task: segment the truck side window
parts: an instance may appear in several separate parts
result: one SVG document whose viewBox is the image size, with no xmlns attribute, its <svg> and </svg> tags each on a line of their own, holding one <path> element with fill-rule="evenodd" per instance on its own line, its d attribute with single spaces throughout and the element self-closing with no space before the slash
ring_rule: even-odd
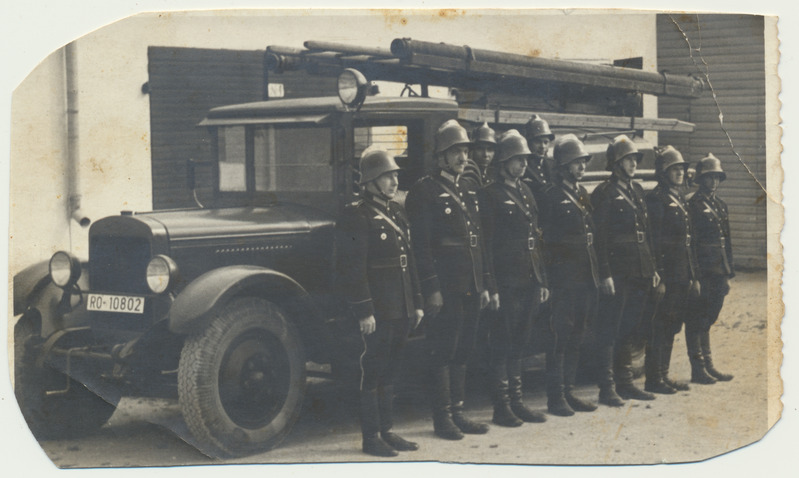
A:
<svg viewBox="0 0 799 478">
<path fill-rule="evenodd" d="M 235 192 L 246 191 L 246 153 L 245 130 L 244 126 L 233 126 L 219 128 L 218 140 L 219 156 L 219 187 L 221 191 L 231 191 Z"/>
<path fill-rule="evenodd" d="M 266 125 L 256 127 L 254 131 L 254 155 L 255 187 L 258 192 L 291 191 L 326 192 L 333 190 L 331 151 L 332 134 L 330 127 L 308 126 L 282 126 Z"/>
</svg>

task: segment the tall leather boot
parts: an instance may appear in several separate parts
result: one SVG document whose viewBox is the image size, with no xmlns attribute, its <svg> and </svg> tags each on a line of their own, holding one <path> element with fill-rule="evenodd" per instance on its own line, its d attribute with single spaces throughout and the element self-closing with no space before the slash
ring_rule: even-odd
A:
<svg viewBox="0 0 799 478">
<path fill-rule="evenodd" d="M 360 391 L 360 415 L 363 441 L 362 442 L 362 451 L 373 456 L 386 457 L 392 457 L 398 455 L 397 451 L 379 437 L 378 433 L 380 426 L 380 419 L 377 392 L 376 390 Z"/>
<path fill-rule="evenodd" d="M 524 405 L 523 401 L 523 397 L 521 369 L 521 360 L 512 360 L 508 362 L 509 374 L 509 389 L 510 407 L 513 413 L 524 422 L 541 423 L 546 421 L 546 417 L 542 413 L 531 410 Z"/>
<path fill-rule="evenodd" d="M 691 383 L 712 384 L 716 383 L 716 379 L 707 373 L 701 347 L 701 343 L 700 332 L 686 329 L 686 339 L 689 358 L 691 366 Z"/>
<path fill-rule="evenodd" d="M 524 422 L 514 414 L 510 407 L 510 399 L 508 393 L 508 381 L 495 378 L 493 386 L 493 402 L 494 408 L 492 422 L 500 426 L 509 427 L 520 427 Z"/>
<path fill-rule="evenodd" d="M 614 350 L 612 346 L 605 347 L 598 351 L 597 356 L 597 381 L 599 388 L 599 394 L 598 401 L 602 404 L 613 407 L 620 407 L 624 406 L 625 402 L 617 393 L 615 387 L 613 368 L 613 362 Z"/>
<path fill-rule="evenodd" d="M 733 375 L 720 372 L 714 366 L 711 355 L 709 331 L 703 331 L 700 336 L 700 340 L 703 358 L 704 358 L 705 368 L 709 375 L 716 379 L 718 381 L 730 381 L 733 379 Z"/>
<path fill-rule="evenodd" d="M 614 358 L 614 374 L 616 378 L 616 391 L 620 397 L 624 399 L 645 400 L 654 400 L 655 396 L 636 387 L 633 382 L 632 357 L 632 352 L 631 345 L 626 343 L 617 344 L 616 354 Z"/>
<path fill-rule="evenodd" d="M 663 347 L 654 345 L 647 345 L 645 352 L 645 373 L 646 377 L 644 391 L 662 394 L 675 394 L 676 390 L 664 382 L 662 375 L 662 363 Z"/>
<path fill-rule="evenodd" d="M 565 394 L 564 379 L 563 375 L 564 371 L 563 367 L 564 357 L 563 353 L 547 352 L 546 357 L 547 400 L 547 408 L 549 413 L 553 415 L 566 417 L 573 416 L 575 412 L 565 400 Z"/>
<path fill-rule="evenodd" d="M 393 412 L 394 390 L 393 385 L 378 388 L 378 404 L 380 424 L 380 436 L 386 444 L 398 451 L 413 451 L 419 448 L 417 443 L 411 442 L 390 431 L 393 427 Z"/>
<path fill-rule="evenodd" d="M 488 425 L 473 421 L 465 417 L 464 412 L 465 382 L 466 364 L 462 365 L 454 365 L 450 367 L 450 382 L 452 402 L 452 421 L 462 433 L 469 434 L 483 434 L 487 433 L 489 429 Z"/>
<path fill-rule="evenodd" d="M 564 396 L 567 403 L 574 411 L 585 412 L 591 412 L 597 410 L 597 405 L 591 402 L 578 398 L 572 393 L 575 385 L 577 369 L 579 364 L 579 349 L 575 351 L 567 350 L 564 355 L 563 375 L 564 385 Z"/>
<path fill-rule="evenodd" d="M 448 366 L 440 366 L 433 369 L 431 379 L 433 406 L 433 417 L 435 434 L 440 437 L 449 440 L 461 440 L 464 436 L 460 430 L 454 423 L 452 419 L 451 408 L 450 375 Z"/>
<path fill-rule="evenodd" d="M 662 351 L 661 371 L 661 375 L 665 383 L 677 391 L 687 391 L 691 389 L 686 382 L 672 380 L 669 375 L 670 362 L 672 357 L 674 336 L 670 336 L 670 338 L 667 338 Z"/>
</svg>

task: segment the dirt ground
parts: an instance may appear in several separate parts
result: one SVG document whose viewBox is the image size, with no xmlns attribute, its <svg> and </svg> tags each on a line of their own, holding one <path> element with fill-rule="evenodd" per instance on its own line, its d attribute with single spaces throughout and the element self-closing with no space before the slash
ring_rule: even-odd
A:
<svg viewBox="0 0 799 478">
<path fill-rule="evenodd" d="M 715 361 L 719 369 L 735 374 L 734 381 L 707 386 L 691 384 L 691 390 L 648 402 L 630 401 L 620 410 L 601 406 L 595 413 L 579 413 L 570 419 L 550 416 L 544 424 L 529 424 L 512 429 L 493 426 L 486 436 L 469 436 L 456 443 L 435 438 L 426 399 L 419 387 L 408 383 L 399 391 L 395 431 L 420 444 L 420 450 L 387 461 L 436 461 L 462 463 L 567 464 L 603 465 L 696 462 L 743 447 L 760 439 L 767 432 L 766 316 L 766 272 L 743 272 L 736 277 L 721 316 L 711 333 Z M 206 458 L 167 429 L 185 430 L 176 402 L 126 397 L 108 424 L 95 435 L 77 440 L 41 442 L 45 455 L 60 468 L 164 466 L 233 463 L 316 463 L 373 461 L 360 451 L 360 433 L 354 409 L 343 397 L 338 384 L 322 379 L 310 384 L 302 417 L 284 442 L 273 451 L 225 463 Z M 527 374 L 525 402 L 532 408 L 544 411 L 546 406 L 542 371 Z M 489 424 L 492 410 L 486 392 L 472 391 L 467 408 L 472 417 Z M 672 365 L 672 377 L 684 380 L 691 378 L 683 337 L 679 336 Z M 597 388 L 585 383 L 579 387 L 579 395 L 595 401 Z"/>
</svg>

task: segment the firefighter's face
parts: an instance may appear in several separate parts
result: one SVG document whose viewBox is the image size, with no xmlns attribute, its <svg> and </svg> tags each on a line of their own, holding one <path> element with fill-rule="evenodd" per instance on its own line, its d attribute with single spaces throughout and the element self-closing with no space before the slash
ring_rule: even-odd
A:
<svg viewBox="0 0 799 478">
<path fill-rule="evenodd" d="M 702 176 L 700 181 L 700 185 L 707 191 L 712 193 L 716 192 L 719 186 L 721 179 L 719 174 L 715 173 L 710 173 Z"/>
<path fill-rule="evenodd" d="M 629 178 L 633 178 L 635 174 L 637 167 L 638 163 L 634 155 L 628 155 L 617 161 L 616 166 L 618 172 L 622 173 L 623 176 Z"/>
<path fill-rule="evenodd" d="M 468 161 L 469 151 L 469 145 L 454 145 L 443 152 L 440 156 L 440 164 L 443 169 L 453 174 L 457 175 L 462 174 Z"/>
<path fill-rule="evenodd" d="M 548 151 L 550 143 L 550 138 L 543 136 L 538 137 L 534 137 L 528 141 L 528 146 L 535 157 L 545 157 Z"/>
<path fill-rule="evenodd" d="M 587 160 L 586 158 L 578 158 L 568 164 L 567 169 L 568 174 L 575 182 L 580 180 L 584 175 L 586 170 Z"/>
<path fill-rule="evenodd" d="M 489 164 L 493 158 L 495 154 L 495 148 L 493 145 L 486 143 L 477 143 L 472 150 L 472 156 L 474 160 L 481 168 L 485 168 Z"/>
<path fill-rule="evenodd" d="M 674 165 L 666 170 L 666 177 L 671 186 L 679 186 L 683 184 L 684 180 L 685 172 L 684 168 L 680 165 Z"/>
<path fill-rule="evenodd" d="M 367 185 L 367 190 L 378 196 L 382 196 L 386 199 L 393 199 L 397 193 L 398 183 L 398 171 L 392 171 L 383 174 Z"/>
<path fill-rule="evenodd" d="M 515 156 L 504 162 L 503 166 L 503 170 L 506 176 L 510 179 L 516 179 L 520 178 L 524 175 L 526 168 L 526 156 Z"/>
</svg>

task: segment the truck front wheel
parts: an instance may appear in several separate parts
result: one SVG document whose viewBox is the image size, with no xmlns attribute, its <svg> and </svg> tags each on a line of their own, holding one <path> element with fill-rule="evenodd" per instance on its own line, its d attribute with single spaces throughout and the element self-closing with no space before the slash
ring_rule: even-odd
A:
<svg viewBox="0 0 799 478">
<path fill-rule="evenodd" d="M 214 317 L 206 328 L 187 338 L 181 353 L 178 374 L 179 401 L 184 418 L 196 441 L 195 445 L 205 454 L 218 458 L 248 455 L 268 450 L 278 444 L 286 435 L 298 417 L 301 410 L 306 378 L 304 352 L 296 331 L 279 307 L 272 303 L 258 298 L 242 298 L 233 301 Z"/>
</svg>

